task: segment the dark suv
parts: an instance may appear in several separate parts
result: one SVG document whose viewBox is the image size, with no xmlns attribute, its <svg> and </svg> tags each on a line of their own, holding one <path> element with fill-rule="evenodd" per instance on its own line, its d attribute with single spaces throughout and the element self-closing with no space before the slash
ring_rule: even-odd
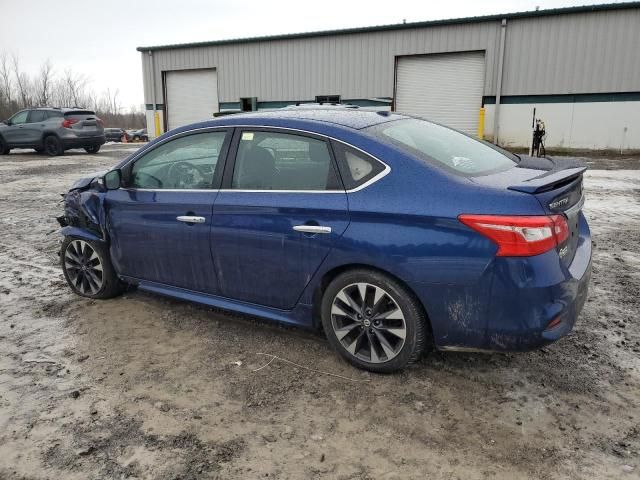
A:
<svg viewBox="0 0 640 480">
<path fill-rule="evenodd" d="M 54 108 L 46 107 L 26 109 L 18 112 L 9 119 L 0 123 L 0 154 L 8 154 L 12 148 L 33 148 L 38 152 L 44 152 L 51 156 L 62 155 L 66 149 L 83 148 L 89 153 L 97 153 L 105 141 L 103 123 L 93 111 L 75 108 Z"/>
</svg>

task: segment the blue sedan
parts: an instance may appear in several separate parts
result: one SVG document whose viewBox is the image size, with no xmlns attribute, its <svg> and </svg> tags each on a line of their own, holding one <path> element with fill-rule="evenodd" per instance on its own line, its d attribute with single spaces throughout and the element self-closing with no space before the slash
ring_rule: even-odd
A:
<svg viewBox="0 0 640 480">
<path fill-rule="evenodd" d="M 65 196 L 65 213 L 59 218 L 62 228 L 61 266 L 72 291 L 85 297 L 104 299 L 116 296 L 129 284 L 156 293 L 308 328 L 322 327 L 332 347 L 352 364 L 372 371 L 387 372 L 403 368 L 433 346 L 441 350 L 520 351 L 541 347 L 570 333 L 585 301 L 591 270 L 591 238 L 582 209 L 584 201 L 582 183 L 585 166 L 560 160 L 520 157 L 440 125 L 399 114 L 332 107 L 292 107 L 287 109 L 229 116 L 172 130 L 155 140 L 103 175 L 78 181 Z"/>
</svg>

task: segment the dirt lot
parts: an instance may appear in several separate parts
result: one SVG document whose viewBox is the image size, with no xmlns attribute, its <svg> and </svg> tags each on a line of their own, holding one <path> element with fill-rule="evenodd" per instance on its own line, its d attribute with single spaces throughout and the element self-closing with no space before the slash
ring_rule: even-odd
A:
<svg viewBox="0 0 640 480">
<path fill-rule="evenodd" d="M 356 371 L 332 353 L 321 335 L 274 325 L 135 291 L 110 301 L 90 301 L 70 294 L 57 265 L 59 196 L 78 176 L 103 169 L 135 150 L 135 146 L 107 146 L 96 156 L 79 153 L 51 159 L 24 151 L 0 159 L 0 479 L 152 478 L 157 479 L 228 478 L 288 478 L 387 479 L 640 478 L 640 170 L 632 169 L 640 160 L 589 162 L 586 211 L 594 233 L 594 272 L 590 297 L 574 334 L 539 352 L 508 355 L 433 353 L 402 374 L 381 376 Z M 300 366 L 269 358 L 260 353 L 276 355 Z"/>
</svg>

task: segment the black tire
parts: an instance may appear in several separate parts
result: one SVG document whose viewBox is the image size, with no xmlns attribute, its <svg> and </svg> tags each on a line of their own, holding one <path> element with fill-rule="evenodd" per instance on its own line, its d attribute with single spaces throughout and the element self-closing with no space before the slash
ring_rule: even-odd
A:
<svg viewBox="0 0 640 480">
<path fill-rule="evenodd" d="M 321 317 L 324 330 L 331 346 L 350 363 L 357 367 L 374 372 L 386 373 L 399 370 L 418 360 L 425 350 L 430 335 L 425 313 L 420 303 L 410 291 L 394 279 L 374 270 L 358 269 L 342 273 L 329 284 L 323 295 L 321 306 Z M 360 315 L 354 307 L 344 316 L 339 305 L 349 305 L 338 298 L 339 293 L 343 299 L 348 294 L 352 299 L 359 298 L 363 304 Z M 364 300 L 360 291 L 362 284 L 367 284 L 364 288 Z M 352 347 L 355 343 L 355 353 L 348 350 L 346 345 Z M 369 359 L 366 358 L 366 344 L 369 344 Z M 349 331 L 339 339 L 337 329 L 342 333 Z M 378 302 L 374 305 L 374 298 L 378 298 Z"/>
<path fill-rule="evenodd" d="M 54 135 L 50 135 L 45 137 L 43 143 L 43 148 L 45 153 L 50 156 L 61 156 L 64 152 L 64 148 L 59 138 Z"/>
<path fill-rule="evenodd" d="M 0 155 L 7 155 L 10 153 L 10 149 L 7 144 L 5 140 L 1 137 L 0 138 Z"/>
<path fill-rule="evenodd" d="M 101 147 L 100 145 L 96 145 L 87 147 L 84 148 L 87 153 L 92 154 L 98 153 Z"/>
<path fill-rule="evenodd" d="M 61 245 L 60 258 L 61 266 L 66 280 L 71 289 L 78 295 L 94 299 L 106 299 L 115 297 L 124 291 L 125 286 L 117 276 L 111 262 L 109 252 L 102 243 L 71 236 L 66 236 Z M 101 273 L 95 266 L 101 266 Z"/>
</svg>

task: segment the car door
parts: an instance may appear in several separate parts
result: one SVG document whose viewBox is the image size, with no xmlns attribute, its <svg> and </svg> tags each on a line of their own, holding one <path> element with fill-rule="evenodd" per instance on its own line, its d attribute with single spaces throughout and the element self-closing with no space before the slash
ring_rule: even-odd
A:
<svg viewBox="0 0 640 480">
<path fill-rule="evenodd" d="M 200 292 L 214 293 L 218 288 L 210 247 L 210 235 L 212 207 L 218 191 L 221 171 L 230 137 L 230 130 L 216 129 L 207 131 L 187 132 L 170 138 L 135 158 L 122 169 L 124 187 L 106 193 L 105 202 L 112 260 L 119 274 L 132 278 Z"/>
<path fill-rule="evenodd" d="M 37 145 L 40 143 L 45 126 L 45 122 L 47 117 L 45 110 L 30 110 L 27 121 L 23 127 L 24 143 L 30 145 Z"/>
<path fill-rule="evenodd" d="M 24 110 L 17 113 L 9 119 L 8 127 L 3 130 L 3 135 L 6 142 L 11 145 L 25 145 L 25 125 L 27 121 L 29 112 L 28 110 Z"/>
<path fill-rule="evenodd" d="M 349 221 L 346 193 L 340 183 L 329 142 L 318 136 L 276 129 L 243 128 L 236 130 L 232 150 L 225 170 L 223 187 L 216 199 L 213 212 L 212 251 L 216 265 L 221 294 L 230 298 L 286 310 L 293 308 L 307 285 L 339 237 L 344 233 Z"/>
</svg>

